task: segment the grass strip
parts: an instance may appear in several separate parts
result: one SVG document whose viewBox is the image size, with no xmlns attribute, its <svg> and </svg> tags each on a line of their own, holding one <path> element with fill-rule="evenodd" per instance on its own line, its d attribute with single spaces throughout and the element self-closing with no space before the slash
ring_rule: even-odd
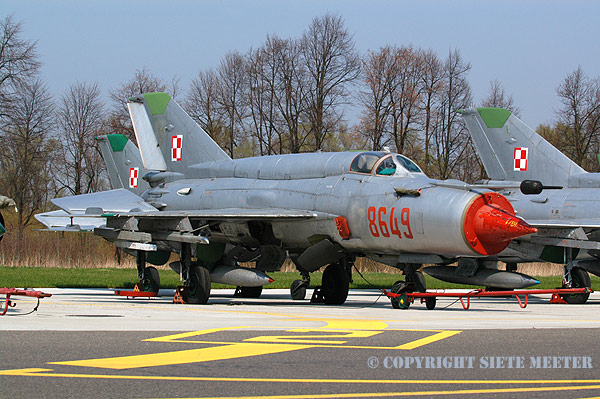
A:
<svg viewBox="0 0 600 399">
<path fill-rule="evenodd" d="M 132 288 L 137 280 L 137 273 L 135 269 L 118 268 L 54 268 L 26 267 L 0 267 L 0 287 L 65 288 Z M 401 274 L 377 273 L 363 273 L 367 281 L 354 272 L 351 288 L 390 288 L 395 281 L 405 279 Z M 300 279 L 300 274 L 296 272 L 270 272 L 269 274 L 275 281 L 264 288 L 289 288 L 293 280 Z M 159 270 L 161 282 L 161 288 L 173 288 L 181 284 L 178 275 L 170 270 Z M 561 286 L 562 276 L 535 277 L 542 283 L 530 288 L 549 289 L 557 288 Z M 440 281 L 427 276 L 427 289 L 441 289 L 474 288 L 472 286 L 453 284 Z M 311 288 L 321 284 L 322 272 L 311 273 Z M 600 283 L 600 277 L 591 276 L 592 287 L 598 287 Z M 212 288 L 231 288 L 231 286 L 220 284 L 213 284 Z"/>
</svg>

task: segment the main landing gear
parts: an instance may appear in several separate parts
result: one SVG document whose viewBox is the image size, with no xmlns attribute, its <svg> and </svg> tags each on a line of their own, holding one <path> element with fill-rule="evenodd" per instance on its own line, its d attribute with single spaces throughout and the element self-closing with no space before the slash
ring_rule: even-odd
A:
<svg viewBox="0 0 600 399">
<path fill-rule="evenodd" d="M 588 272 L 580 268 L 573 265 L 574 254 L 572 248 L 565 248 L 565 254 L 566 262 L 564 270 L 562 288 L 591 288 L 591 281 Z M 583 304 L 588 300 L 590 293 L 573 294 L 566 294 L 561 296 L 564 301 L 570 304 Z"/>
<path fill-rule="evenodd" d="M 138 276 L 138 283 L 136 283 L 136 290 L 143 292 L 158 292 L 160 285 L 160 277 L 158 271 L 154 266 L 146 267 L 146 252 L 144 251 L 138 250 L 136 254 L 136 261 Z"/>
<path fill-rule="evenodd" d="M 310 277 L 309 273 L 305 271 L 301 271 L 302 279 L 300 280 L 294 280 L 291 285 L 290 289 L 290 293 L 293 300 L 301 300 L 305 299 L 306 295 L 306 291 L 310 284 Z"/>
<path fill-rule="evenodd" d="M 422 272 L 418 271 L 420 264 L 409 264 L 405 266 L 404 273 L 406 277 L 404 281 L 400 280 L 394 283 L 391 289 L 391 292 L 397 294 L 402 294 L 400 296 L 391 298 L 392 307 L 396 309 L 408 309 L 410 302 L 407 293 L 418 292 L 426 292 L 426 283 L 425 278 Z M 427 297 L 425 300 L 427 309 L 431 310 L 435 308 L 436 304 L 436 297 Z"/>
<path fill-rule="evenodd" d="M 182 243 L 181 246 L 180 258 L 181 266 L 181 276 L 184 280 L 184 284 L 182 294 L 184 301 L 191 304 L 207 304 L 210 294 L 211 287 L 210 274 L 207 269 L 199 265 L 191 263 L 191 247 L 189 243 Z"/>
<path fill-rule="evenodd" d="M 573 267 L 569 270 L 566 266 L 563 278 L 562 288 L 587 288 L 591 287 L 591 280 L 589 274 L 584 270 L 578 267 Z M 570 304 L 583 304 L 588 300 L 590 293 L 571 294 L 565 294 L 561 296 L 564 301 Z"/>
<path fill-rule="evenodd" d="M 312 303 L 322 303 L 336 305 L 343 304 L 347 299 L 349 288 L 349 284 L 351 280 L 351 271 L 353 264 L 353 259 L 343 259 L 338 262 L 328 265 L 323 272 L 322 281 L 322 285 L 315 288 L 311 300 Z M 308 272 L 302 271 L 302 280 L 296 280 L 291 284 L 290 291 L 292 299 L 297 300 L 301 300 L 305 298 L 307 289 L 310 283 L 310 277 Z"/>
</svg>

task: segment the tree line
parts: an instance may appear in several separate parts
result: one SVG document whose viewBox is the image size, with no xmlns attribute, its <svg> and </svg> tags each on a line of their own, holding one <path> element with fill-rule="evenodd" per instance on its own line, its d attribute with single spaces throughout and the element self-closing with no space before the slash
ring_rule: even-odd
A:
<svg viewBox="0 0 600 399">
<path fill-rule="evenodd" d="M 121 133 L 135 139 L 126 104 L 131 96 L 147 92 L 165 91 L 172 95 L 212 138 L 233 158 L 288 153 L 368 149 L 377 151 L 387 149 L 405 154 L 415 160 L 429 176 L 436 178 L 456 178 L 471 182 L 486 177 L 457 110 L 472 106 L 474 102 L 468 76 L 471 66 L 456 48 L 441 56 L 430 49 L 388 45 L 359 54 L 341 16 L 328 14 L 314 19 L 299 38 L 284 38 L 269 34 L 261 46 L 242 53 L 235 51 L 227 53 L 216 67 L 199 72 L 183 90 L 177 76 L 168 81 L 161 80 L 144 67 L 129 80 L 109 90 L 106 103 L 99 83 L 75 82 L 59 97 L 53 97 L 41 75 L 42 62 L 36 50 L 36 43 L 22 38 L 23 25 L 10 15 L 0 22 L 0 193 L 15 199 L 19 211 L 18 222 L 19 230 L 33 222 L 33 214 L 50 207 L 49 199 L 58 196 L 83 194 L 110 188 L 95 136 L 108 133 Z M 588 77 L 580 66 L 557 85 L 556 92 L 562 106 L 555 110 L 555 122 L 537 127 L 540 133 L 584 168 L 591 171 L 600 171 L 596 154 L 600 153 L 600 79 Z M 490 82 L 488 94 L 478 105 L 508 108 L 518 116 L 520 111 L 498 80 Z M 346 117 L 354 113 L 356 123 L 349 125 Z"/>
</svg>

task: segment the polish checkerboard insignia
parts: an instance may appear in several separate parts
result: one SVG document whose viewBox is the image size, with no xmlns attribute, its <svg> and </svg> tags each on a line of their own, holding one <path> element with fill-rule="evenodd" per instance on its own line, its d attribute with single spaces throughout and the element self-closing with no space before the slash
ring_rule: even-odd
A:
<svg viewBox="0 0 600 399">
<path fill-rule="evenodd" d="M 181 161 L 182 159 L 182 142 L 183 136 L 181 135 L 176 135 L 172 136 L 172 156 L 171 160 L 174 161 Z"/>
<path fill-rule="evenodd" d="M 138 186 L 138 180 L 139 168 L 135 167 L 134 168 L 130 168 L 129 185 L 130 188 L 137 188 Z"/>
<path fill-rule="evenodd" d="M 526 171 L 527 169 L 528 152 L 528 148 L 520 147 L 516 147 L 514 151 L 514 171 Z"/>
</svg>

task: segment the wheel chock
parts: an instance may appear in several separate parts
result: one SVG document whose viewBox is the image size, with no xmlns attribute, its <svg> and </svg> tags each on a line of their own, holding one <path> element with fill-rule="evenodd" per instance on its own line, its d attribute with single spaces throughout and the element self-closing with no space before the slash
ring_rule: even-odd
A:
<svg viewBox="0 0 600 399">
<path fill-rule="evenodd" d="M 187 302 L 185 301 L 183 293 L 185 288 L 182 286 L 177 286 L 175 292 L 173 299 L 173 303 L 176 304 L 186 304 Z"/>
<path fill-rule="evenodd" d="M 567 304 L 567 302 L 558 294 L 554 293 L 551 298 L 550 300 L 550 304 Z"/>
</svg>

